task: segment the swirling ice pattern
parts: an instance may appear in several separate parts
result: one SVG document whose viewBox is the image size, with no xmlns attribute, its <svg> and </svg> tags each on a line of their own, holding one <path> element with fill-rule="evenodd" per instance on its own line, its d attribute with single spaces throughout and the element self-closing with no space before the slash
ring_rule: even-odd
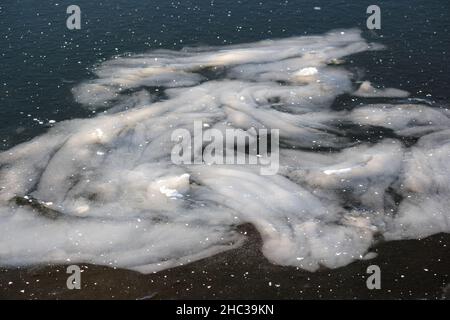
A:
<svg viewBox="0 0 450 320">
<path fill-rule="evenodd" d="M 335 268 L 363 258 L 375 241 L 415 238 L 450 231 L 450 114 L 447 109 L 424 105 L 394 103 L 392 97 L 406 97 L 408 93 L 395 89 L 376 89 L 366 81 L 359 87 L 344 62 L 346 56 L 370 50 L 379 50 L 381 46 L 367 43 L 357 30 L 342 30 L 319 36 L 308 36 L 223 47 L 187 48 L 178 52 L 165 50 L 114 58 L 95 67 L 96 79 L 79 84 L 72 90 L 78 102 L 99 112 L 95 118 L 65 121 L 57 124 L 45 134 L 0 154 L 0 265 L 7 266 L 53 263 L 83 262 L 120 267 L 147 273 L 183 264 L 239 246 L 245 240 L 235 227 L 245 223 L 252 223 L 263 237 L 263 255 L 275 264 L 294 266 L 313 271 L 321 267 Z M 280 129 L 280 168 L 277 175 L 261 176 L 257 165 L 175 165 L 170 160 L 172 131 L 181 127 L 192 130 L 194 121 L 201 121 L 218 130 L 259 128 Z M 342 93 L 362 97 L 390 97 L 390 104 L 364 104 L 347 111 L 337 111 L 330 106 Z M 358 127 L 384 129 L 391 136 L 370 143 L 348 133 Z"/>
</svg>

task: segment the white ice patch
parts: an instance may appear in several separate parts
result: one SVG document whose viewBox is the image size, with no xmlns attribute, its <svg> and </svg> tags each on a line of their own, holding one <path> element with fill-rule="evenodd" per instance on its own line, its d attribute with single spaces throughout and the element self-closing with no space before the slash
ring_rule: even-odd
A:
<svg viewBox="0 0 450 320">
<path fill-rule="evenodd" d="M 306 67 L 308 68 L 304 68 L 297 72 L 296 75 L 301 76 L 311 76 L 317 74 L 318 72 L 317 68 L 313 67 Z"/>
<path fill-rule="evenodd" d="M 419 137 L 425 134 L 446 129 L 450 127 L 450 115 L 449 110 L 445 109 L 432 108 L 422 105 L 403 104 L 399 105 L 385 104 L 378 104 L 376 105 L 371 105 L 358 108 L 352 111 L 349 117 L 353 122 L 363 125 L 368 125 L 384 127 L 394 130 L 398 135 L 405 136 L 414 136 Z"/>
<path fill-rule="evenodd" d="M 326 175 L 339 174 L 350 172 L 353 169 L 349 168 L 343 168 L 341 169 L 332 169 L 324 170 L 324 172 Z"/>
<path fill-rule="evenodd" d="M 364 81 L 360 86 L 358 90 L 352 94 L 359 97 L 372 98 L 378 98 L 382 97 L 387 98 L 401 98 L 408 97 L 409 93 L 406 91 L 394 88 L 389 88 L 381 89 L 373 87 L 369 81 Z"/>
<path fill-rule="evenodd" d="M 170 198 L 182 198 L 184 193 L 189 190 L 189 174 L 184 174 L 178 177 L 174 177 L 157 181 L 156 185 L 159 187 L 159 191 L 166 196 Z"/>
<path fill-rule="evenodd" d="M 376 232 L 390 239 L 415 238 L 439 232 L 449 232 L 449 152 L 448 111 L 415 105 L 366 105 L 352 111 L 333 112 L 330 107 L 339 95 L 353 93 L 352 73 L 334 63 L 349 55 L 380 48 L 366 42 L 355 29 L 317 36 L 299 37 L 223 47 L 187 48 L 181 51 L 157 50 L 149 53 L 120 57 L 104 62 L 93 70 L 98 78 L 79 84 L 73 91 L 76 99 L 88 108 L 109 108 L 107 113 L 93 118 L 55 123 L 48 133 L 0 154 L 0 266 L 10 266 L 46 263 L 84 262 L 126 268 L 148 273 L 191 262 L 239 246 L 245 238 L 235 230 L 238 225 L 248 223 L 254 225 L 263 239 L 262 253 L 273 263 L 300 267 L 312 271 L 322 266 L 333 268 L 343 266 L 356 259 L 367 259 Z M 260 176 L 260 167 L 247 165 L 173 165 L 170 157 L 173 146 L 171 135 L 174 130 L 181 128 L 193 131 L 194 121 L 200 121 L 215 129 L 280 129 L 280 174 L 272 176 Z M 390 128 L 398 135 L 421 137 L 414 147 L 405 147 L 399 139 L 385 139 L 377 143 L 359 143 L 358 139 L 349 135 L 339 123 Z M 359 93 L 364 96 L 380 95 L 366 83 Z M 400 91 L 384 90 L 382 96 L 405 96 Z"/>
</svg>

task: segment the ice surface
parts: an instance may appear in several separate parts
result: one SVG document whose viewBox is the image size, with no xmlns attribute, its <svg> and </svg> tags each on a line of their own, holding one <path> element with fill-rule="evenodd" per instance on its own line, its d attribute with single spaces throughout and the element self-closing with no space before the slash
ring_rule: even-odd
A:
<svg viewBox="0 0 450 320">
<path fill-rule="evenodd" d="M 273 263 L 300 267 L 312 271 L 322 266 L 336 268 L 365 257 L 376 235 L 386 239 L 418 238 L 439 232 L 450 232 L 450 164 L 450 139 L 448 111 L 421 105 L 390 104 L 364 105 L 350 111 L 333 112 L 330 107 L 338 95 L 354 93 L 356 87 L 348 70 L 332 63 L 353 54 L 379 48 L 366 42 L 355 29 L 321 35 L 274 40 L 223 47 L 186 48 L 178 52 L 165 50 L 114 58 L 94 68 L 97 78 L 80 84 L 73 89 L 76 100 L 90 109 L 106 108 L 109 112 L 90 119 L 73 120 L 57 123 L 45 134 L 0 154 L 0 265 L 9 266 L 48 263 L 85 262 L 126 268 L 148 273 L 190 262 L 240 245 L 244 239 L 235 229 L 242 223 L 252 223 L 263 237 L 263 254 Z M 263 177 L 256 165 L 175 165 L 170 161 L 172 131 L 183 128 L 193 132 L 194 121 L 200 121 L 215 129 L 280 129 L 280 173 Z M 398 135 L 373 143 L 364 143 L 348 135 L 340 123 L 388 128 Z M 378 91 L 366 83 L 355 94 L 362 96 L 406 96 L 404 92 L 392 89 Z M 401 143 L 400 136 L 420 138 L 412 147 Z"/>
</svg>

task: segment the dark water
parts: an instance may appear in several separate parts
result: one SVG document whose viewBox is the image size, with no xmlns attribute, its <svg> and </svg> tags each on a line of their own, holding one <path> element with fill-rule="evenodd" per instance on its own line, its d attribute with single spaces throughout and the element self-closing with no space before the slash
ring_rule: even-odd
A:
<svg viewBox="0 0 450 320">
<path fill-rule="evenodd" d="M 421 98 L 441 104 L 450 101 L 449 84 L 450 2 L 445 0 L 349 1 L 240 1 L 232 0 L 212 1 L 122 0 L 102 1 L 82 0 L 60 1 L 0 0 L 0 150 L 5 150 L 16 144 L 30 139 L 48 129 L 49 120 L 59 121 L 72 118 L 96 116 L 73 101 L 71 90 L 76 84 L 92 77 L 91 67 L 116 55 L 143 52 L 157 48 L 178 49 L 186 46 L 235 44 L 271 38 L 318 34 L 339 28 L 361 28 L 366 39 L 386 45 L 386 50 L 359 54 L 350 61 L 366 79 L 378 85 L 400 88 L 411 92 L 414 98 Z M 212 296 L 209 288 L 202 283 L 212 281 L 214 297 L 309 298 L 361 298 L 367 295 L 362 278 L 368 262 L 360 262 L 332 272 L 324 271 L 312 275 L 306 272 L 296 273 L 294 269 L 275 266 L 268 263 L 256 248 L 252 247 L 181 268 L 157 275 L 144 276 L 125 271 L 105 270 L 101 266 L 91 281 L 96 283 L 105 280 L 105 297 L 135 298 L 146 295 L 150 284 L 158 287 L 160 298 L 191 297 L 203 298 Z M 380 249 L 380 257 L 375 262 L 381 265 L 390 264 L 387 274 L 389 286 L 380 296 L 368 296 L 374 298 L 440 298 L 448 279 L 448 236 L 436 235 L 432 239 L 412 244 L 408 242 L 390 243 Z M 248 266 L 228 266 L 229 261 L 241 261 L 250 252 L 257 252 L 249 261 L 250 269 L 260 268 L 254 280 L 247 283 L 245 290 L 236 291 L 242 280 L 234 285 L 228 274 L 248 270 Z M 48 277 L 40 275 L 48 284 L 31 292 L 43 291 L 37 297 L 47 297 L 53 285 L 65 287 L 65 274 L 57 284 L 53 274 L 59 272 L 58 267 L 50 267 L 40 272 Z M 372 4 L 380 5 L 382 12 L 382 29 L 375 32 L 366 29 L 366 8 Z M 82 12 L 82 30 L 71 31 L 66 28 L 66 7 L 72 4 L 80 5 Z M 16 276 L 18 285 L 13 289 L 19 298 L 22 282 L 30 282 L 34 275 L 28 271 L 0 271 L 0 278 L 5 283 Z M 0 296 L 12 297 L 12 288 L 0 285 Z M 136 288 L 121 295 L 115 290 L 119 286 Z M 281 289 L 272 288 L 268 291 L 267 282 L 281 283 Z M 122 277 L 129 282 L 112 284 L 113 280 Z M 189 291 L 195 283 L 201 283 L 203 288 Z M 204 270 L 211 270 L 206 280 L 200 276 Z M 94 291 L 91 298 L 99 294 Z"/>
<path fill-rule="evenodd" d="M 185 46 L 234 44 L 264 39 L 323 33 L 331 29 L 356 27 L 362 29 L 367 39 L 385 44 L 388 50 L 361 54 L 354 58 L 354 63 L 365 72 L 364 78 L 384 86 L 401 88 L 412 92 L 413 96 L 439 101 L 449 101 L 449 73 L 450 23 L 448 18 L 450 2 L 443 0 L 416 0 L 376 1 L 382 11 L 382 29 L 376 32 L 366 30 L 366 8 L 374 1 L 294 1 L 238 1 L 234 0 L 212 1 L 169 1 L 163 0 L 141 1 L 120 0 L 108 1 L 91 1 L 85 0 L 67 1 L 1 0 L 0 8 L 0 149 L 7 149 L 46 130 L 48 121 L 93 116 L 75 103 L 70 90 L 76 84 L 91 77 L 90 68 L 95 64 L 119 54 L 143 52 L 157 48 L 177 49 Z M 66 27 L 66 7 L 72 4 L 80 5 L 82 13 L 82 29 L 70 31 Z"/>
</svg>

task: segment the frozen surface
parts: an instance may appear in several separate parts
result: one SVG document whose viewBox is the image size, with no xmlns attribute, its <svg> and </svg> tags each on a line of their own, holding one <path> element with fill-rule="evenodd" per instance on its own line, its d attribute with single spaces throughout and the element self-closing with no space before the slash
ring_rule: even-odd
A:
<svg viewBox="0 0 450 320">
<path fill-rule="evenodd" d="M 336 97 L 346 93 L 367 98 L 406 97 L 408 93 L 395 89 L 376 89 L 368 82 L 358 88 L 346 66 L 333 63 L 353 54 L 381 48 L 365 42 L 358 30 L 345 30 L 318 36 L 301 37 L 222 47 L 187 48 L 179 52 L 165 50 L 114 58 L 95 67 L 96 79 L 79 84 L 73 90 L 75 99 L 88 108 L 108 111 L 92 119 L 74 120 L 56 124 L 45 134 L 0 154 L 0 265 L 6 266 L 45 263 L 84 262 L 121 267 L 148 273 L 186 263 L 239 246 L 244 239 L 234 230 L 242 223 L 252 223 L 263 237 L 263 254 L 275 264 L 296 266 L 313 271 L 322 266 L 337 268 L 364 257 L 377 238 L 388 240 L 418 238 L 450 230 L 450 138 L 448 110 L 408 104 L 367 104 L 350 111 L 335 112 L 330 108 Z M 196 120 L 220 130 L 231 128 L 280 129 L 280 173 L 272 176 L 261 176 L 257 166 L 241 165 L 176 165 L 171 162 L 172 132 L 180 127 L 192 130 Z M 359 126 L 383 127 L 393 135 L 375 143 L 365 143 L 347 134 L 343 123 Z M 418 138 L 415 144 L 405 145 L 400 137 Z"/>
</svg>

